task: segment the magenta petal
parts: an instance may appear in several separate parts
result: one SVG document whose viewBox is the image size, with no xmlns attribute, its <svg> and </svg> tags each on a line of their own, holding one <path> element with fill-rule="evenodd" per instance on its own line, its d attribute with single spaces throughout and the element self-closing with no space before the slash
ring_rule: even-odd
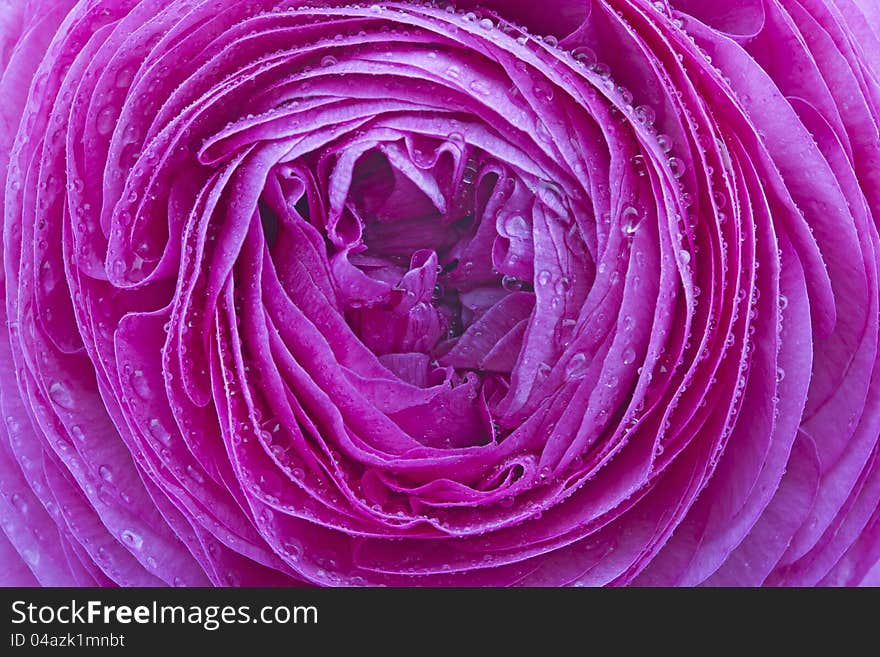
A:
<svg viewBox="0 0 880 657">
<path fill-rule="evenodd" d="M 584 2 L 339 3 L 316 2 L 0 0 L 0 163 L 3 222 L 0 363 L 0 584 L 66 586 L 569 586 L 851 586 L 880 584 L 880 230 L 880 9 L 871 0 Z"/>
</svg>

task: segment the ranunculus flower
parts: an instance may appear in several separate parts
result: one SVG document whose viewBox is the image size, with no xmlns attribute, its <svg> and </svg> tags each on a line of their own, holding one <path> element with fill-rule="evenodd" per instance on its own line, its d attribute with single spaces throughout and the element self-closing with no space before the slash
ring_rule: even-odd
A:
<svg viewBox="0 0 880 657">
<path fill-rule="evenodd" d="M 794 585 L 878 583 L 880 546 L 880 386 L 878 360 L 880 168 L 880 7 L 875 0 L 499 0 L 476 4 L 262 0 L 1 0 L 0 5 L 0 168 L 3 172 L 3 338 L 0 342 L 2 581 L 7 584 L 121 585 Z"/>
</svg>

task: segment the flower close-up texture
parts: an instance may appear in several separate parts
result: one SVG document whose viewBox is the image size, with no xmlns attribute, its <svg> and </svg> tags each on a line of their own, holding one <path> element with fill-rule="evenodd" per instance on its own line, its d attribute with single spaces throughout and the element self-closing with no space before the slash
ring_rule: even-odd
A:
<svg viewBox="0 0 880 657">
<path fill-rule="evenodd" d="M 349 3 L 318 0 L 0 0 L 0 202 L 3 232 L 0 291 L 0 584 L 8 586 L 851 586 L 880 584 L 880 8 L 879 0 L 512 0 Z"/>
</svg>

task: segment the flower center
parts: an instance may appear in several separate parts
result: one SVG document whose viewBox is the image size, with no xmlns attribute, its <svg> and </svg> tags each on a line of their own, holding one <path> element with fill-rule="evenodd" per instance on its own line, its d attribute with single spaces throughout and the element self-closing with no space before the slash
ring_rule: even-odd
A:
<svg viewBox="0 0 880 657">
<path fill-rule="evenodd" d="M 450 374 L 500 377 L 506 384 L 520 353 L 527 323 L 535 306 L 534 246 L 531 218 L 536 196 L 519 174 L 453 134 L 443 139 L 383 141 L 355 158 L 341 156 L 329 178 L 348 177 L 347 195 L 328 215 L 327 231 L 331 258 L 347 321 L 362 341 L 387 363 L 427 361 L 428 370 L 450 368 Z"/>
</svg>

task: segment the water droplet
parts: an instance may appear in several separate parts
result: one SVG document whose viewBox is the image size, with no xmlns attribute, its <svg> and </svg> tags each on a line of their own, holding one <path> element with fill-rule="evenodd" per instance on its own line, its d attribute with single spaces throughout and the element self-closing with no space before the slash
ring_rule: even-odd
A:
<svg viewBox="0 0 880 657">
<path fill-rule="evenodd" d="M 66 409 L 71 409 L 75 407 L 75 402 L 68 388 L 61 382 L 54 382 L 50 387 L 48 392 L 50 397 L 55 404 Z"/>
<path fill-rule="evenodd" d="M 549 35 L 544 37 L 544 43 L 550 47 L 554 48 L 558 47 L 558 40 L 554 35 Z"/>
<path fill-rule="evenodd" d="M 113 478 L 113 474 L 111 469 L 107 465 L 103 465 L 99 467 L 99 474 L 104 481 L 108 482 L 112 482 Z"/>
<path fill-rule="evenodd" d="M 537 279 L 538 284 L 544 286 L 548 285 L 552 280 L 552 275 L 550 271 L 544 270 L 538 274 Z"/>
<path fill-rule="evenodd" d="M 606 64 L 601 62 L 597 62 L 590 67 L 593 73 L 595 73 L 598 77 L 604 81 L 609 80 L 611 76 L 611 72 L 610 67 Z"/>
<path fill-rule="evenodd" d="M 642 105 L 634 108 L 634 114 L 638 122 L 645 126 L 652 126 L 656 119 L 656 114 L 653 108 L 647 105 Z"/>
<path fill-rule="evenodd" d="M 291 542 L 283 544 L 283 548 L 290 559 L 294 561 L 298 561 L 302 553 L 302 547 L 298 544 Z"/>
<path fill-rule="evenodd" d="M 450 65 L 446 70 L 446 74 L 449 78 L 457 80 L 461 78 L 461 68 L 456 65 Z"/>
<path fill-rule="evenodd" d="M 780 310 L 784 310 L 787 308 L 788 304 L 788 300 L 786 296 L 781 294 L 780 295 L 778 301 L 779 308 Z"/>
<path fill-rule="evenodd" d="M 717 191 L 713 195 L 713 199 L 718 210 L 722 210 L 727 204 L 727 197 L 723 192 Z"/>
<path fill-rule="evenodd" d="M 507 290 L 511 292 L 516 292 L 522 290 L 524 286 L 523 281 L 513 276 L 509 276 L 505 275 L 502 280 L 502 287 Z"/>
<path fill-rule="evenodd" d="M 567 377 L 575 379 L 585 376 L 587 369 L 587 359 L 585 353 L 576 353 L 571 359 L 567 365 L 565 371 Z"/>
<path fill-rule="evenodd" d="M 142 370 L 135 370 L 130 377 L 130 382 L 135 393 L 142 399 L 147 399 L 151 397 L 152 393 L 149 383 Z"/>
<path fill-rule="evenodd" d="M 542 119 L 538 118 L 535 122 L 535 132 L 538 139 L 543 142 L 549 144 L 553 142 L 552 136 L 549 131 L 545 123 Z"/>
<path fill-rule="evenodd" d="M 627 347 L 623 352 L 622 359 L 624 365 L 629 365 L 633 363 L 636 358 L 636 354 L 635 350 L 631 347 Z"/>
<path fill-rule="evenodd" d="M 323 57 L 320 63 L 322 67 L 330 67 L 336 65 L 338 61 L 335 56 L 330 55 L 326 55 L 328 56 Z"/>
<path fill-rule="evenodd" d="M 85 441 L 85 435 L 82 429 L 79 425 L 74 425 L 70 427 L 70 433 L 73 438 L 80 442 Z"/>
<path fill-rule="evenodd" d="M 781 382 L 784 380 L 785 376 L 785 372 L 783 368 L 779 367 L 778 367 L 776 371 L 776 380 L 777 382 Z"/>
<path fill-rule="evenodd" d="M 572 55 L 576 62 L 581 66 L 587 67 L 593 65 L 597 62 L 597 58 L 595 52 L 591 49 L 587 47 L 579 47 L 572 50 Z"/>
<path fill-rule="evenodd" d="M 20 494 L 14 493 L 11 498 L 12 503 L 22 514 L 27 513 L 28 506 L 24 499 Z"/>
<path fill-rule="evenodd" d="M 640 154 L 636 154 L 632 159 L 633 168 L 636 174 L 640 177 L 644 177 L 647 172 L 644 155 Z"/>
<path fill-rule="evenodd" d="M 116 78 L 116 86 L 119 88 L 125 88 L 129 86 L 133 79 L 135 71 L 135 67 L 130 66 L 120 69 Z"/>
<path fill-rule="evenodd" d="M 462 21 L 467 22 L 473 22 L 477 20 L 477 17 L 475 13 L 471 12 L 467 12 L 461 16 Z"/>
<path fill-rule="evenodd" d="M 676 178 L 681 178 L 685 171 L 685 164 L 680 158 L 676 157 L 671 157 L 668 159 L 668 163 L 673 176 Z"/>
<path fill-rule="evenodd" d="M 523 216 L 519 214 L 512 214 L 504 221 L 504 228 L 505 234 L 509 237 L 524 239 L 526 239 L 531 232 L 527 223 Z"/>
<path fill-rule="evenodd" d="M 562 191 L 560 187 L 554 183 L 547 181 L 541 181 L 538 187 L 538 196 L 541 203 L 556 214 L 562 221 L 567 223 L 571 221 L 571 217 L 568 215 Z"/>
<path fill-rule="evenodd" d="M 21 552 L 23 558 L 32 566 L 37 566 L 40 561 L 40 553 L 34 550 L 26 549 Z"/>
<path fill-rule="evenodd" d="M 171 436 L 159 420 L 154 417 L 149 423 L 149 430 L 152 436 L 161 443 L 169 447 L 171 443 Z"/>
<path fill-rule="evenodd" d="M 657 142 L 661 149 L 664 153 L 668 153 L 672 150 L 673 144 L 673 140 L 669 135 L 663 134 L 659 134 L 657 137 Z"/>
<path fill-rule="evenodd" d="M 470 89 L 482 95 L 487 96 L 491 94 L 491 89 L 487 82 L 483 80 L 478 79 L 471 82 L 469 86 Z"/>
<path fill-rule="evenodd" d="M 126 529 L 121 532 L 121 538 L 124 543 L 135 549 L 140 549 L 143 545 L 143 537 L 134 531 Z"/>
<path fill-rule="evenodd" d="M 533 92 L 539 101 L 551 103 L 555 97 L 555 93 L 552 86 L 538 82 L 533 88 Z"/>
<path fill-rule="evenodd" d="M 100 135 L 107 136 L 112 132 L 116 125 L 116 119 L 114 107 L 108 105 L 99 111 L 96 118 L 96 129 Z"/>
<path fill-rule="evenodd" d="M 687 249 L 682 249 L 679 253 L 681 261 L 684 265 L 688 265 L 691 261 L 691 254 Z"/>
<path fill-rule="evenodd" d="M 494 28 L 494 24 L 492 20 L 488 18 L 484 18 L 479 21 L 479 26 L 485 30 L 490 30 Z"/>
<path fill-rule="evenodd" d="M 198 484 L 205 484 L 205 478 L 198 469 L 191 465 L 186 465 L 186 471 L 190 478 Z"/>
<path fill-rule="evenodd" d="M 636 233 L 642 220 L 642 216 L 636 208 L 632 206 L 628 206 L 624 208 L 621 217 L 621 230 L 626 237 L 631 237 Z"/>
</svg>

